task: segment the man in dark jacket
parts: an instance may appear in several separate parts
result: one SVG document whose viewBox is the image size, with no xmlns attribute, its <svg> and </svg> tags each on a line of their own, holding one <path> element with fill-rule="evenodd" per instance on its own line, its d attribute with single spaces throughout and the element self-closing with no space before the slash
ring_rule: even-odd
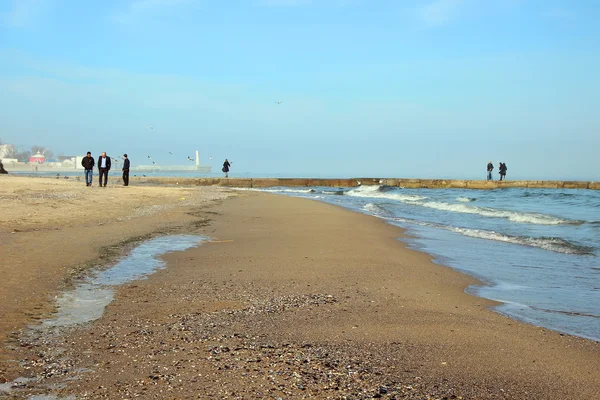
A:
<svg viewBox="0 0 600 400">
<path fill-rule="evenodd" d="M 487 165 L 487 180 L 493 180 L 492 176 L 492 172 L 494 168 L 494 167 L 491 161 L 489 161 Z"/>
<path fill-rule="evenodd" d="M 128 158 L 127 154 L 125 154 L 123 155 L 124 159 L 124 162 L 122 171 L 123 173 L 123 178 L 124 186 L 128 186 L 129 181 L 129 177 L 130 161 Z"/>
<path fill-rule="evenodd" d="M 86 186 L 92 186 L 93 169 L 95 164 L 95 160 L 93 158 L 91 154 L 91 152 L 87 152 L 87 156 L 82 159 L 81 164 L 83 166 L 85 174 Z"/>
<path fill-rule="evenodd" d="M 101 188 L 102 186 L 106 187 L 107 182 L 108 178 L 108 173 L 111 167 L 111 161 L 110 157 L 107 157 L 106 152 L 102 152 L 102 153 L 98 160 L 98 166 L 100 177 L 99 181 Z M 102 178 L 104 175 L 104 184 L 102 184 Z"/>
</svg>

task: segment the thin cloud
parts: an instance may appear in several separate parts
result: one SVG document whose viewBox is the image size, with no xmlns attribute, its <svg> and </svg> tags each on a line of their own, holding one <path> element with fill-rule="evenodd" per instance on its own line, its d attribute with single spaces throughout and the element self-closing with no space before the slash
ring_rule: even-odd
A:
<svg viewBox="0 0 600 400">
<path fill-rule="evenodd" d="M 54 0 L 12 0 L 12 6 L 9 11 L 0 17 L 1 24 L 16 28 L 31 28 L 37 25 L 45 18 L 52 7 Z"/>
<path fill-rule="evenodd" d="M 464 4 L 466 0 L 436 0 L 422 7 L 418 11 L 418 16 L 424 25 L 431 28 L 446 25 L 451 20 L 456 17 L 460 9 Z"/>
<path fill-rule="evenodd" d="M 572 10 L 564 8 L 558 7 L 554 7 L 552 8 L 547 10 L 542 14 L 546 17 L 558 19 L 567 19 L 571 18 L 575 16 L 575 14 Z"/>
<path fill-rule="evenodd" d="M 313 0 L 260 0 L 257 4 L 261 6 L 274 7 L 291 7 L 311 4 Z"/>
<path fill-rule="evenodd" d="M 142 18 L 152 16 L 164 11 L 164 10 L 173 8 L 184 5 L 193 3 L 195 0 L 137 0 L 129 3 L 128 6 L 112 16 L 113 21 L 121 23 L 130 23 Z"/>
<path fill-rule="evenodd" d="M 254 5 L 265 7 L 292 7 L 312 5 L 341 7 L 345 6 L 354 5 L 360 2 L 360 0 L 255 0 Z"/>
</svg>

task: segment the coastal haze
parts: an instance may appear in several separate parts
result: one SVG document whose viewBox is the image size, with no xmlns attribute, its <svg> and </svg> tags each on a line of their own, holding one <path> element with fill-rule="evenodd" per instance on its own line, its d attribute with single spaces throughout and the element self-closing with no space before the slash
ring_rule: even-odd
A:
<svg viewBox="0 0 600 400">
<path fill-rule="evenodd" d="M 106 152 L 114 158 L 128 152 L 133 165 L 147 164 L 147 155 L 161 165 L 181 165 L 198 148 L 202 161 L 218 172 L 225 157 L 234 161 L 232 174 L 307 176 L 366 176 L 483 179 L 487 162 L 507 162 L 509 179 L 568 179 L 597 180 L 600 163 L 594 152 L 599 145 L 600 82 L 592 72 L 600 69 L 600 58 L 597 48 L 599 5 L 595 2 L 576 2 L 439 0 L 435 1 L 249 0 L 232 4 L 191 0 L 152 0 L 108 1 L 92 5 L 85 2 L 54 0 L 0 2 L 0 130 L 3 141 L 27 148 L 38 143 L 68 155 Z"/>
</svg>

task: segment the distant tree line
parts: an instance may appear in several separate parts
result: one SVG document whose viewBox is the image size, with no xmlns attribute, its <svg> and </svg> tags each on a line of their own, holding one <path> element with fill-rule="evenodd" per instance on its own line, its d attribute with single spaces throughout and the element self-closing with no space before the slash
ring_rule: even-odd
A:
<svg viewBox="0 0 600 400">
<path fill-rule="evenodd" d="M 13 145 L 9 148 L 5 158 L 12 158 L 16 159 L 21 162 L 28 162 L 31 156 L 38 153 L 43 153 L 46 159 L 51 159 L 54 155 L 53 151 L 43 146 L 35 145 L 29 150 L 24 150 L 18 151 Z M 0 145 L 5 144 L 0 137 Z"/>
</svg>

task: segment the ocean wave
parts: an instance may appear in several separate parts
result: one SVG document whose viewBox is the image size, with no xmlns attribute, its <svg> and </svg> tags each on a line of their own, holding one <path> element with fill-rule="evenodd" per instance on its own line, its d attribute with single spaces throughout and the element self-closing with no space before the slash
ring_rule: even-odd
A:
<svg viewBox="0 0 600 400">
<path fill-rule="evenodd" d="M 317 190 L 311 188 L 305 189 L 292 189 L 286 188 L 284 189 L 263 189 L 262 191 L 266 192 L 283 193 L 291 193 L 306 194 L 315 193 L 316 191 Z"/>
<path fill-rule="evenodd" d="M 427 197 L 397 193 L 397 189 L 381 185 L 374 185 L 370 186 L 363 186 L 346 192 L 345 195 L 354 197 L 369 198 L 378 198 L 406 202 L 413 202 L 427 199 Z"/>
<path fill-rule="evenodd" d="M 453 227 L 446 227 L 445 229 L 471 237 L 497 241 L 522 245 L 539 248 L 555 252 L 567 254 L 590 255 L 594 255 L 592 248 L 575 244 L 560 238 L 554 237 L 539 237 L 517 236 L 507 235 L 493 231 Z"/>
<path fill-rule="evenodd" d="M 479 207 L 462 204 L 453 204 L 441 202 L 417 202 L 416 204 L 425 207 L 445 211 L 480 215 L 485 217 L 498 218 L 505 218 L 512 222 L 525 223 L 544 225 L 575 224 L 581 224 L 585 221 L 577 221 L 559 218 L 554 216 L 536 213 L 531 213 L 511 211 L 484 207 Z"/>
<path fill-rule="evenodd" d="M 457 197 L 456 200 L 460 202 L 465 203 L 476 201 L 476 198 L 462 197 Z"/>
<path fill-rule="evenodd" d="M 363 206 L 363 210 L 367 212 L 376 216 L 389 216 L 390 214 L 386 209 L 379 205 L 372 203 L 368 203 Z"/>
</svg>

